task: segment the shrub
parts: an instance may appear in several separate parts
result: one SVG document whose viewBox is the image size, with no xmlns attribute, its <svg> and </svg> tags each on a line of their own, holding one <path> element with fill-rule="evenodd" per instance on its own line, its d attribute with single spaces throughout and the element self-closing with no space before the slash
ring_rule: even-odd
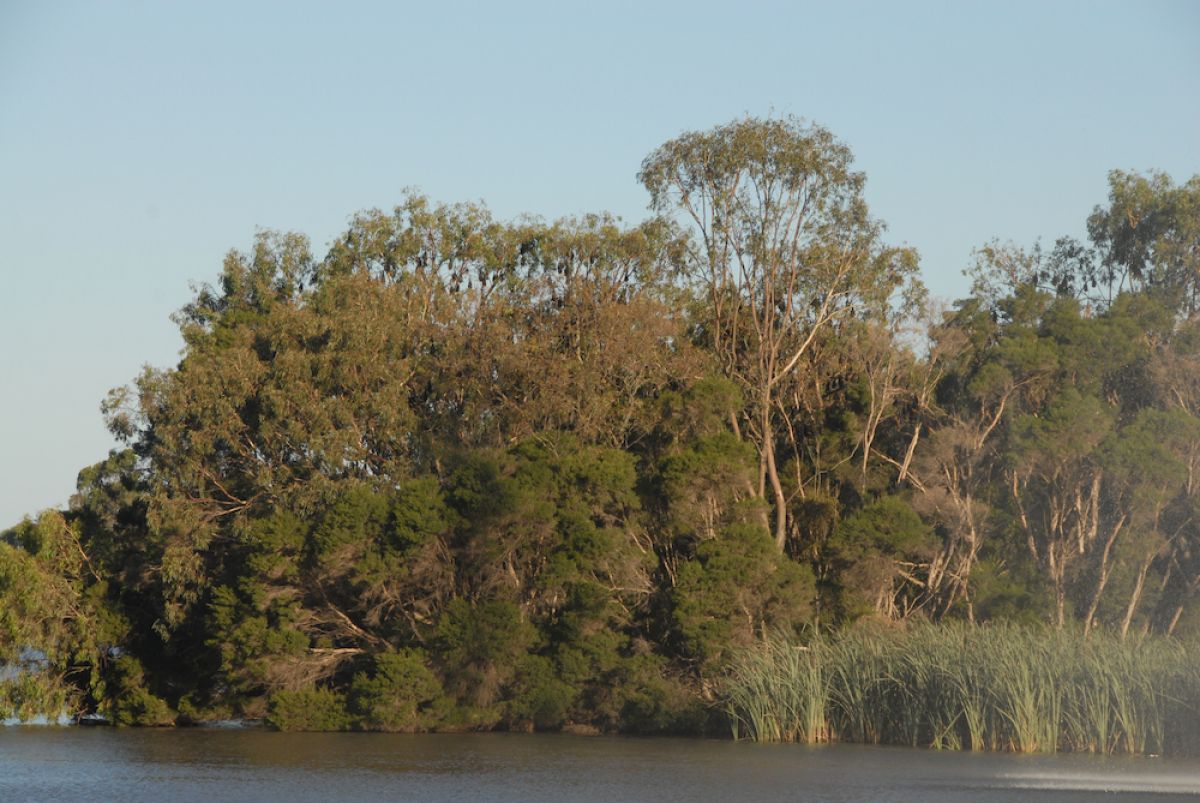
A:
<svg viewBox="0 0 1200 803">
<path fill-rule="evenodd" d="M 146 686 L 145 675 L 142 665 L 135 657 L 126 654 L 117 658 L 113 665 L 111 678 L 105 687 L 109 701 L 107 709 L 111 723 L 120 726 L 165 726 L 174 724 L 176 714 L 165 701 L 152 693 Z"/>
<path fill-rule="evenodd" d="M 442 684 L 428 666 L 423 652 L 409 648 L 393 653 L 385 653 L 375 656 L 373 672 L 356 674 L 350 686 L 348 707 L 358 727 L 369 730 L 412 732 L 430 728 L 438 720 L 435 710 L 442 695 Z"/>
<path fill-rule="evenodd" d="M 553 661 L 542 656 L 530 655 L 523 660 L 511 690 L 511 697 L 507 709 L 509 723 L 519 727 L 529 723 L 535 730 L 549 730 L 561 728 L 577 696 L 576 688 L 559 678 Z"/>
<path fill-rule="evenodd" d="M 345 700 L 342 695 L 326 688 L 312 688 L 296 691 L 280 691 L 272 695 L 269 701 L 266 721 L 269 726 L 281 731 L 335 731 L 348 729 L 351 724 L 351 719 L 346 709 Z"/>
</svg>

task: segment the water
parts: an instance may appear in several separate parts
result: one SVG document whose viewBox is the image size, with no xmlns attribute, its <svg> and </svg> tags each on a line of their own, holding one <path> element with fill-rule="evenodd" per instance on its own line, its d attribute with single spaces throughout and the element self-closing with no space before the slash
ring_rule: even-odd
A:
<svg viewBox="0 0 1200 803">
<path fill-rule="evenodd" d="M 1156 759 L 970 754 L 856 746 L 809 747 L 694 740 L 480 734 L 458 735 L 284 734 L 247 730 L 115 730 L 104 728 L 0 728 L 0 800 L 287 800 L 459 800 L 463 801 L 744 800 L 1004 801 L 1181 800 L 1200 797 L 1200 762 Z"/>
</svg>

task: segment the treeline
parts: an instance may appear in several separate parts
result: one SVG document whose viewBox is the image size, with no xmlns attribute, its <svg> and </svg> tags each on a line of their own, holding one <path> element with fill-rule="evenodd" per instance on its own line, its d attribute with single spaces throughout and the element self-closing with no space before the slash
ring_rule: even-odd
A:
<svg viewBox="0 0 1200 803">
<path fill-rule="evenodd" d="M 0 659 L 29 669 L 0 684 L 0 702 L 17 711 L 97 710 L 118 723 L 155 724 L 263 716 L 279 727 L 408 730 L 502 727 L 697 732 L 710 727 L 716 690 L 732 657 L 769 635 L 845 627 L 859 620 L 1017 622 L 1131 638 L 1200 632 L 1200 176 L 1179 187 L 1163 175 L 1111 174 L 1109 200 L 1088 219 L 1089 243 L 1060 239 L 1050 251 L 993 243 L 978 250 L 973 296 L 941 310 L 926 299 L 913 250 L 890 246 L 866 206 L 848 149 L 823 129 L 793 120 L 743 120 L 666 142 L 640 168 L 654 216 L 636 227 L 604 215 L 558 221 L 497 221 L 481 205 L 439 205 L 412 194 L 393 211 L 361 213 L 320 259 L 302 235 L 263 233 L 177 314 L 185 346 L 177 367 L 148 371 L 104 403 L 109 428 L 127 447 L 82 472 L 69 508 L 26 521 L 0 537 Z"/>
</svg>

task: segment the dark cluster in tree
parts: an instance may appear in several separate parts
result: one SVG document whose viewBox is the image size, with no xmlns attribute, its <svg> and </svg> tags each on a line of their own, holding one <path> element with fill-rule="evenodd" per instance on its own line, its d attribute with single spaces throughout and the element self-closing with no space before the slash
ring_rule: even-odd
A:
<svg viewBox="0 0 1200 803">
<path fill-rule="evenodd" d="M 1179 187 L 1162 175 L 1111 174 L 1111 198 L 1089 218 L 1090 244 L 1061 240 L 1049 253 L 993 243 L 977 252 L 974 294 L 948 310 L 933 309 L 918 280 L 916 253 L 885 244 L 883 226 L 869 214 L 848 149 L 823 129 L 793 120 L 743 120 L 667 142 L 641 165 L 654 217 L 634 227 L 604 214 L 556 222 L 496 220 L 480 205 L 439 205 L 411 194 L 394 211 L 361 213 L 320 259 L 301 235 L 262 233 L 177 315 L 185 346 L 174 369 L 149 370 L 103 405 L 111 430 L 126 446 L 83 472 L 69 508 L 16 526 L 0 539 L 0 657 L 14 665 L 33 653 L 43 665 L 2 687 L 10 708 L 90 707 L 123 724 L 264 717 L 280 728 L 415 730 L 507 727 L 696 732 L 707 728 L 714 683 L 735 652 L 772 634 L 848 626 L 858 620 L 1013 620 L 1124 634 L 1200 632 L 1200 176 Z"/>
</svg>

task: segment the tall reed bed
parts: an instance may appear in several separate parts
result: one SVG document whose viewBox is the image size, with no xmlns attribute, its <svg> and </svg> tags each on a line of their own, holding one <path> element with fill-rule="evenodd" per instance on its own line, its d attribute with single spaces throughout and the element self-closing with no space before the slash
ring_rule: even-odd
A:
<svg viewBox="0 0 1200 803">
<path fill-rule="evenodd" d="M 733 661 L 723 684 L 723 698 L 735 738 L 769 741 L 887 743 L 950 749 L 1050 752 L 1058 750 L 1104 753 L 1200 753 L 1200 644 L 1157 638 L 1121 640 L 1113 636 L 1002 625 L 940 624 L 905 628 L 852 629 L 835 634 L 809 633 L 804 639 L 769 638 L 744 651 Z"/>
</svg>

